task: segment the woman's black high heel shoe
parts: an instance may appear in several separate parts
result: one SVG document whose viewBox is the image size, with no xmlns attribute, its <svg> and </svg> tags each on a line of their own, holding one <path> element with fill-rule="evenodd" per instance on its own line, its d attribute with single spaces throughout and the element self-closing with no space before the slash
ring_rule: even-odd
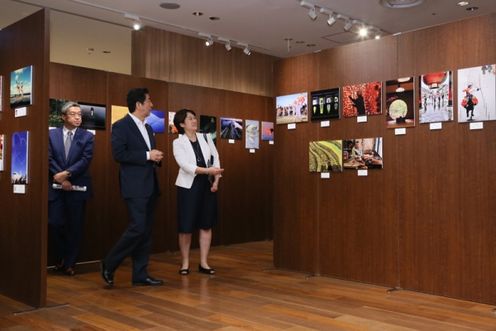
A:
<svg viewBox="0 0 496 331">
<path fill-rule="evenodd" d="M 201 273 L 209 275 L 214 275 L 216 271 L 214 270 L 216 269 L 210 268 L 203 268 L 200 263 L 198 270 Z"/>
</svg>

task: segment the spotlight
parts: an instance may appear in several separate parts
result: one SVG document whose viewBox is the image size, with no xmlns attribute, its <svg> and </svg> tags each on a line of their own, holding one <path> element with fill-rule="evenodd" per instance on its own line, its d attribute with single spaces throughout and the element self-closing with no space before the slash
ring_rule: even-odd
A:
<svg viewBox="0 0 496 331">
<path fill-rule="evenodd" d="M 213 45 L 214 42 L 212 38 L 210 36 L 205 42 L 205 46 L 209 47 L 209 46 Z"/>
<path fill-rule="evenodd" d="M 209 34 L 201 32 L 199 32 L 198 35 L 203 38 L 205 38 L 205 46 L 209 47 L 209 46 L 213 45 L 214 42 L 212 36 Z"/>
<path fill-rule="evenodd" d="M 380 34 L 376 34 L 374 38 L 376 40 L 377 40 L 381 39 L 381 35 Z"/>
<path fill-rule="evenodd" d="M 343 28 L 346 32 L 350 31 L 353 25 L 352 21 L 349 19 L 347 19 Z"/>
<path fill-rule="evenodd" d="M 324 14 L 328 15 L 327 25 L 331 26 L 335 23 L 337 19 L 337 15 L 333 12 L 332 11 L 325 8 L 320 8 L 320 12 Z"/>
<path fill-rule="evenodd" d="M 133 22 L 133 29 L 136 31 L 140 30 L 142 27 L 141 23 L 140 21 L 137 21 Z"/>
<path fill-rule="evenodd" d="M 367 37 L 368 33 L 368 29 L 365 27 L 361 27 L 358 32 L 359 36 L 363 38 Z"/>
<path fill-rule="evenodd" d="M 241 47 L 243 47 L 243 53 L 248 56 L 251 55 L 251 52 L 248 45 L 247 44 L 238 42 L 238 45 Z"/>
<path fill-rule="evenodd" d="M 228 39 L 220 37 L 219 37 L 216 39 L 220 42 L 223 42 L 225 45 L 224 46 L 226 50 L 227 51 L 231 51 L 232 47 L 231 45 L 231 41 Z"/>
<path fill-rule="evenodd" d="M 301 7 L 307 8 L 309 9 L 308 14 L 311 19 L 314 20 L 316 19 L 318 15 L 317 12 L 315 5 L 312 4 L 304 0 L 301 0 L 299 3 Z"/>
<path fill-rule="evenodd" d="M 140 30 L 143 26 L 143 25 L 139 17 L 135 15 L 127 13 L 125 13 L 124 16 L 127 19 L 132 20 L 132 26 L 135 31 L 136 31 Z"/>
</svg>

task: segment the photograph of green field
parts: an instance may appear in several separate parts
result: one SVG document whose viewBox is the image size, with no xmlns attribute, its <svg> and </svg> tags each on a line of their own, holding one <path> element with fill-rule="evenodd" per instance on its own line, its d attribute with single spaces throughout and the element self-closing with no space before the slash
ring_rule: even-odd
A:
<svg viewBox="0 0 496 331">
<path fill-rule="evenodd" d="M 325 141 L 315 141 L 309 143 L 309 172 L 327 172 L 331 171 L 335 172 L 339 172 L 343 171 L 342 152 L 342 140 L 329 140 Z"/>
</svg>

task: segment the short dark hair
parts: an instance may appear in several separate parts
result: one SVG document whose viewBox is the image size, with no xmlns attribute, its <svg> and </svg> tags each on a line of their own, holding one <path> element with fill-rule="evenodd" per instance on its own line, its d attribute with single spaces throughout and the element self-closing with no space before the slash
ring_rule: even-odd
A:
<svg viewBox="0 0 496 331">
<path fill-rule="evenodd" d="M 182 109 L 178 111 L 177 111 L 174 117 L 173 121 L 175 126 L 180 134 L 184 134 L 185 133 L 184 129 L 180 124 L 184 123 L 188 113 L 190 113 L 196 117 L 196 113 L 194 111 L 187 109 Z"/>
<path fill-rule="evenodd" d="M 130 90 L 129 91 L 127 95 L 127 102 L 128 108 L 130 113 L 133 113 L 136 109 L 136 102 L 144 103 L 146 99 L 146 95 L 150 93 L 149 92 L 147 88 L 134 88 Z"/>
</svg>

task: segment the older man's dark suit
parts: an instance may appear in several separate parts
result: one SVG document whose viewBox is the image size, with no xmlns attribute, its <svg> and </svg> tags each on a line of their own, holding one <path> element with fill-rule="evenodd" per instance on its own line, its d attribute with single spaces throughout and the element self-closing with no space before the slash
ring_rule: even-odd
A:
<svg viewBox="0 0 496 331">
<path fill-rule="evenodd" d="M 59 261 L 63 260 L 63 267 L 67 268 L 71 267 L 75 264 L 79 250 L 83 229 L 85 200 L 91 195 L 91 179 L 89 175 L 88 170 L 93 154 L 93 144 L 94 138 L 92 134 L 83 129 L 78 128 L 75 132 L 67 159 L 65 155 L 63 132 L 62 128 L 49 130 L 49 223 L 52 235 L 55 241 L 56 248 Z M 69 171 L 72 175 L 68 180 L 74 185 L 88 187 L 85 192 L 57 190 L 52 188 L 53 180 L 54 175 L 65 170 Z"/>
<path fill-rule="evenodd" d="M 129 214 L 129 225 L 117 243 L 111 250 L 103 262 L 107 271 L 113 272 L 127 256 L 131 256 L 133 263 L 132 282 L 140 282 L 148 278 L 147 268 L 151 243 L 151 233 L 156 199 L 159 194 L 159 188 L 155 170 L 157 163 L 146 160 L 146 153 L 149 149 L 136 124 L 129 114 L 112 125 L 112 151 L 114 159 L 120 164 L 119 174 L 121 195 L 125 200 Z M 147 130 L 152 150 L 155 148 L 155 141 L 151 127 L 146 125 Z"/>
</svg>

